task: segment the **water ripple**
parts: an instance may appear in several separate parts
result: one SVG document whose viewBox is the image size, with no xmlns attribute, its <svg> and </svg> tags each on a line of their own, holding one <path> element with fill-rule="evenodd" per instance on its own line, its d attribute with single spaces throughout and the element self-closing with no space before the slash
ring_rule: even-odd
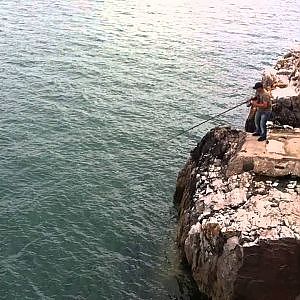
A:
<svg viewBox="0 0 300 300">
<path fill-rule="evenodd" d="M 174 243 L 175 226 L 172 199 L 177 172 L 187 158 L 190 149 L 210 127 L 220 124 L 241 125 L 246 113 L 244 107 L 178 138 L 168 145 L 164 144 L 168 137 L 210 117 L 250 95 L 252 83 L 258 79 L 263 68 L 272 65 L 277 56 L 299 39 L 298 5 L 296 0 L 270 2 L 218 0 L 207 5 L 205 1 L 170 0 L 88 1 L 83 0 L 25 1 L 10 0 L 0 2 L 1 106 L 0 130 L 1 162 L 0 183 L 0 280 L 0 299 L 184 299 L 201 298 L 187 275 L 180 267 Z"/>
</svg>

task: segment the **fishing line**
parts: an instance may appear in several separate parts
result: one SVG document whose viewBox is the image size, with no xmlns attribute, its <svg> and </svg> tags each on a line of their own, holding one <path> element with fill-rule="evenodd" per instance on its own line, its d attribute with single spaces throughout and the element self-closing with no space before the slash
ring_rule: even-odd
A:
<svg viewBox="0 0 300 300">
<path fill-rule="evenodd" d="M 211 117 L 210 118 L 210 119 L 203 121 L 185 130 L 184 130 L 177 134 L 172 136 L 162 143 L 167 143 L 171 141 L 177 137 L 186 133 L 193 129 L 213 120 L 227 113 L 228 112 L 233 110 L 249 102 L 249 100 L 248 100 L 234 106 Z"/>
<path fill-rule="evenodd" d="M 161 142 L 159 146 L 155 148 L 154 147 L 147 150 L 148 153 L 152 153 L 153 150 L 159 148 L 163 145 L 166 144 L 171 141 L 177 137 L 186 133 L 193 129 L 194 129 L 223 115 L 247 103 L 249 103 L 249 100 L 247 100 L 240 103 L 215 115 L 211 117 L 207 120 L 201 122 L 187 129 L 181 131 L 181 132 L 170 137 L 166 140 Z M 146 174 L 141 174 L 143 175 L 134 176 L 130 179 L 137 179 L 140 181 L 144 181 L 146 176 L 144 175 Z M 148 179 L 154 177 L 158 175 L 150 174 L 148 175 Z M 162 181 L 158 181 L 162 184 L 164 182 Z"/>
</svg>

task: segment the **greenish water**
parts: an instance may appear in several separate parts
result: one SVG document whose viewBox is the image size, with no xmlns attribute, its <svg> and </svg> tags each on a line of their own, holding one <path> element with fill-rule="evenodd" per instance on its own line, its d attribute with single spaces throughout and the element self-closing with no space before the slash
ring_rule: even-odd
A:
<svg viewBox="0 0 300 300">
<path fill-rule="evenodd" d="M 246 112 L 246 108 L 241 108 L 176 139 L 168 144 L 162 144 L 169 136 L 177 133 L 244 99 L 251 94 L 251 86 L 260 76 L 262 69 L 272 65 L 278 56 L 300 38 L 299 1 L 218 0 L 214 1 L 158 0 L 99 1 L 93 0 L 20 0 L 0 1 L 1 105 L 0 147 L 0 299 L 199 299 L 186 272 L 179 263 L 174 240 L 176 222 L 172 199 L 177 173 L 186 160 L 189 151 L 208 129 L 219 124 L 242 125 Z"/>
</svg>

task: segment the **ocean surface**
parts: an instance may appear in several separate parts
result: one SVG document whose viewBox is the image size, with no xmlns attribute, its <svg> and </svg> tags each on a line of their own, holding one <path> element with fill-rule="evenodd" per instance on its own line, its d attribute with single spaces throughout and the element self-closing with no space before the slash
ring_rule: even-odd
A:
<svg viewBox="0 0 300 300">
<path fill-rule="evenodd" d="M 252 96 L 252 84 L 259 79 L 264 68 L 272 66 L 278 57 L 283 54 L 300 39 L 299 0 L 274 1 L 242 0 L 142 0 L 1 0 L 0 5 L 0 59 L 1 95 L 0 116 L 0 299 L 197 299 L 202 299 L 179 258 L 175 243 L 176 229 L 176 213 L 172 201 L 177 174 L 185 162 L 191 149 L 209 129 L 217 125 L 230 125 L 241 128 L 248 111 L 242 107 L 166 143 L 168 138 Z"/>
</svg>

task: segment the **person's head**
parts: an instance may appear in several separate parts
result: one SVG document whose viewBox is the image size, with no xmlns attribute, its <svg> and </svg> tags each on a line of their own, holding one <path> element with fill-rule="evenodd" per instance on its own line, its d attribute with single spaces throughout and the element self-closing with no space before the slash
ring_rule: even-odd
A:
<svg viewBox="0 0 300 300">
<path fill-rule="evenodd" d="M 256 82 L 253 88 L 254 89 L 259 93 L 263 91 L 263 86 L 262 82 Z"/>
</svg>

